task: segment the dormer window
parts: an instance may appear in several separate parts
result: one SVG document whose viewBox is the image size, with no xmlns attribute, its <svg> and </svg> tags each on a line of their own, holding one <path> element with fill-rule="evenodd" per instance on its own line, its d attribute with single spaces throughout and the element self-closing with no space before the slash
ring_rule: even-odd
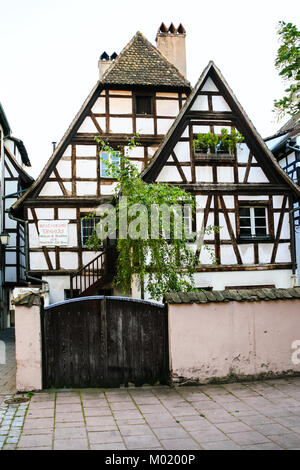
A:
<svg viewBox="0 0 300 470">
<path fill-rule="evenodd" d="M 150 95 L 136 95 L 135 99 L 136 101 L 136 114 L 139 115 L 152 115 L 153 113 L 153 97 Z"/>
</svg>

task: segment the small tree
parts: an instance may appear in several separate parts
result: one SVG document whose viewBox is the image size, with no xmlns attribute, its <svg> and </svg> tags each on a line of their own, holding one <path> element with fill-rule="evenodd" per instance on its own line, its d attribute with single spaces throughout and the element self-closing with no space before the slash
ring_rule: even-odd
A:
<svg viewBox="0 0 300 470">
<path fill-rule="evenodd" d="M 195 239 L 195 235 L 186 230 L 182 213 L 187 208 L 190 214 L 194 212 L 195 204 L 193 196 L 181 188 L 163 183 L 147 184 L 140 178 L 138 168 L 129 160 L 128 153 L 134 146 L 138 145 L 133 138 L 129 140 L 129 144 L 125 153 L 117 152 L 106 143 L 96 138 L 101 147 L 100 156 L 102 151 L 111 154 L 118 154 L 119 159 L 102 159 L 108 175 L 118 181 L 115 190 L 115 209 L 109 209 L 102 214 L 102 219 L 88 242 L 88 248 L 98 250 L 101 242 L 98 234 L 104 234 L 109 238 L 117 238 L 117 247 L 118 255 L 116 276 L 114 280 L 114 285 L 119 286 L 125 294 L 130 290 L 133 280 L 154 299 L 160 300 L 166 292 L 183 291 L 190 291 L 194 289 L 194 274 L 196 270 L 197 262 L 191 244 Z M 115 218 L 114 229 L 110 230 L 108 221 Z M 165 209 L 168 223 L 161 212 L 161 208 Z M 210 226 L 205 231 L 209 233 L 214 229 Z M 209 252 L 213 256 L 210 248 L 205 247 Z M 117 235 L 113 233 L 117 227 Z M 123 234 L 119 233 L 122 226 Z"/>
<path fill-rule="evenodd" d="M 274 101 L 275 110 L 280 118 L 287 114 L 291 116 L 296 116 L 300 111 L 300 31 L 298 31 L 297 27 L 291 23 L 285 23 L 284 21 L 280 21 L 278 31 L 280 46 L 277 52 L 277 56 L 275 62 L 275 66 L 278 70 L 280 75 L 289 85 L 285 91 L 286 95 L 282 98 Z"/>
</svg>

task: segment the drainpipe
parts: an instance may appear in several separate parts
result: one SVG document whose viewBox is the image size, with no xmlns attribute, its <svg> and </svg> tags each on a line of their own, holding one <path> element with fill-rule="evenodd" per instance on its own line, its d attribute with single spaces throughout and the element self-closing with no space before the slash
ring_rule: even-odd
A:
<svg viewBox="0 0 300 470">
<path fill-rule="evenodd" d="M 34 281 L 38 281 L 39 283 L 46 284 L 48 285 L 48 288 L 44 290 L 44 288 L 42 289 L 42 293 L 45 292 L 49 292 L 49 284 L 48 281 L 38 278 L 32 276 L 28 274 L 29 258 L 28 242 L 29 238 L 28 223 L 28 221 L 18 218 L 14 217 L 10 211 L 8 214 L 11 219 L 19 223 L 24 224 L 25 232 L 25 250 L 26 266 L 25 273 L 26 279 L 28 279 Z"/>
<path fill-rule="evenodd" d="M 296 255 L 295 231 L 295 227 L 294 214 L 296 211 L 300 211 L 300 207 L 298 208 L 294 208 L 289 211 L 289 219 L 291 231 L 291 249 L 292 267 L 292 271 L 293 287 L 297 285 L 297 279 L 296 270 L 297 266 Z"/>
</svg>

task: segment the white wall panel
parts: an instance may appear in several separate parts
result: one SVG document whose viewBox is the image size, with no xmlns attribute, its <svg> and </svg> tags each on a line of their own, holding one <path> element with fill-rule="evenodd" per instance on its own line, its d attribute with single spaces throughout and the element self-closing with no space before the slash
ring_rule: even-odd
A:
<svg viewBox="0 0 300 470">
<path fill-rule="evenodd" d="M 268 244 L 262 243 L 258 245 L 259 255 L 259 263 L 265 263 L 269 264 L 271 261 L 271 257 L 274 244 L 272 243 Z"/>
<path fill-rule="evenodd" d="M 237 260 L 232 246 L 230 245 L 222 245 L 220 246 L 221 256 L 221 263 L 222 265 L 231 264 L 237 264 Z"/>
<path fill-rule="evenodd" d="M 97 148 L 96 145 L 76 145 L 76 156 L 80 157 L 84 157 L 86 156 L 91 157 L 96 156 L 97 152 Z"/>
<path fill-rule="evenodd" d="M 265 175 L 262 169 L 258 167 L 251 167 L 248 178 L 248 182 L 251 183 L 269 182 L 268 178 Z"/>
<path fill-rule="evenodd" d="M 156 112 L 157 116 L 177 116 L 179 112 L 179 102 L 174 100 L 157 100 L 156 103 Z"/>
<path fill-rule="evenodd" d="M 208 166 L 206 167 L 202 166 L 204 167 L 197 167 L 195 168 L 196 174 L 196 181 L 199 182 L 211 182 L 213 181 L 212 168 Z"/>
<path fill-rule="evenodd" d="M 173 120 L 169 119 L 157 119 L 157 133 L 160 134 L 166 134 L 173 123 Z"/>
<path fill-rule="evenodd" d="M 237 145 L 237 159 L 239 163 L 247 163 L 249 158 L 249 150 L 248 146 L 244 143 Z"/>
<path fill-rule="evenodd" d="M 58 218 L 64 220 L 69 220 L 76 219 L 76 209 L 74 208 L 58 208 Z"/>
<path fill-rule="evenodd" d="M 175 166 L 173 167 L 164 167 L 161 171 L 156 180 L 156 181 L 161 182 L 182 182 L 182 179 L 176 167 Z"/>
<path fill-rule="evenodd" d="M 76 165 L 76 173 L 77 177 L 84 178 L 93 178 L 97 177 L 97 165 L 96 158 L 93 162 L 93 160 L 77 160 Z"/>
<path fill-rule="evenodd" d="M 190 161 L 190 155 L 189 142 L 177 142 L 177 143 L 174 148 L 174 151 L 176 155 L 178 160 L 181 162 L 185 162 Z"/>
<path fill-rule="evenodd" d="M 98 133 L 98 131 L 95 125 L 90 117 L 89 116 L 85 118 L 85 119 L 79 128 L 77 132 L 80 133 Z"/>
<path fill-rule="evenodd" d="M 39 194 L 41 196 L 62 196 L 63 194 L 58 183 L 56 182 L 46 182 L 41 191 Z"/>
<path fill-rule="evenodd" d="M 201 89 L 201 91 L 212 91 L 216 92 L 219 91 L 217 87 L 213 81 L 209 76 L 206 81 L 204 83 Z"/>
<path fill-rule="evenodd" d="M 104 114 L 106 112 L 105 109 L 105 98 L 103 97 L 99 97 L 96 101 L 92 109 L 92 112 L 98 114 Z"/>
<path fill-rule="evenodd" d="M 217 169 L 217 176 L 218 182 L 234 182 L 234 180 L 233 167 L 224 167 L 218 166 Z"/>
<path fill-rule="evenodd" d="M 191 108 L 192 111 L 208 111 L 209 107 L 208 106 L 208 99 L 207 95 L 198 95 L 196 99 Z"/>
<path fill-rule="evenodd" d="M 63 155 L 64 156 L 68 156 L 68 157 L 72 155 L 72 149 L 71 145 L 68 145 Z"/>
<path fill-rule="evenodd" d="M 78 245 L 77 234 L 77 224 L 73 224 L 71 222 L 68 226 L 68 246 L 70 247 L 74 247 Z"/>
<path fill-rule="evenodd" d="M 289 243 L 279 243 L 278 246 L 275 262 L 291 262 L 291 258 L 290 245 Z"/>
<path fill-rule="evenodd" d="M 71 165 L 71 161 L 60 160 L 57 164 L 56 167 L 59 174 L 61 178 L 71 178 L 72 176 Z"/>
<path fill-rule="evenodd" d="M 95 182 L 91 182 L 77 181 L 76 184 L 76 191 L 78 196 L 81 196 L 96 195 L 97 191 L 97 183 Z"/>
<path fill-rule="evenodd" d="M 38 219 L 45 220 L 53 220 L 54 218 L 54 209 L 52 208 L 36 208 L 35 211 Z"/>
<path fill-rule="evenodd" d="M 218 111 L 222 112 L 223 111 L 228 112 L 226 111 L 231 111 L 231 110 L 224 98 L 221 96 L 212 96 L 212 104 L 213 110 L 218 112 Z"/>
<path fill-rule="evenodd" d="M 137 133 L 142 134 L 154 134 L 154 120 L 151 118 L 136 118 L 136 125 Z"/>
<path fill-rule="evenodd" d="M 78 254 L 73 252 L 60 252 L 59 257 L 60 255 L 60 264 L 62 269 L 78 269 Z"/>
<path fill-rule="evenodd" d="M 239 249 L 241 256 L 243 264 L 254 264 L 254 251 L 253 244 L 240 244 L 239 247 Z"/>
<path fill-rule="evenodd" d="M 110 114 L 132 114 L 132 98 L 119 98 L 115 97 L 109 99 L 109 103 L 110 109 L 109 107 Z"/>
<path fill-rule="evenodd" d="M 110 130 L 112 133 L 131 134 L 132 134 L 133 130 L 132 125 L 132 119 L 130 118 L 110 118 Z"/>
</svg>

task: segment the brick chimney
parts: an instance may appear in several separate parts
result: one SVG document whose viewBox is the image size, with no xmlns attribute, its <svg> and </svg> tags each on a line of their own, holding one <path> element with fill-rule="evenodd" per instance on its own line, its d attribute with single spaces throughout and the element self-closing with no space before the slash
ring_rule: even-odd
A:
<svg viewBox="0 0 300 470">
<path fill-rule="evenodd" d="M 109 67 L 112 63 L 117 57 L 117 55 L 115 52 L 110 56 L 105 52 L 103 52 L 100 57 L 99 60 L 98 64 L 99 70 L 99 79 L 101 80 L 104 74 Z"/>
<path fill-rule="evenodd" d="M 158 30 L 156 38 L 157 48 L 169 61 L 175 65 L 182 74 L 186 77 L 186 46 L 185 44 L 186 32 L 181 22 L 176 30 L 172 22 L 168 29 L 163 22 Z"/>
</svg>

